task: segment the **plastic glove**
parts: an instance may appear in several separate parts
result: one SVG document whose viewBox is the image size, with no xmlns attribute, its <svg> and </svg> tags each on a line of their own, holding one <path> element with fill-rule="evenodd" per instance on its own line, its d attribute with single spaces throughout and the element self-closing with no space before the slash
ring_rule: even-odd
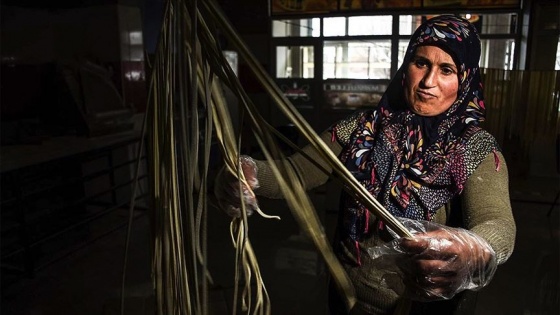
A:
<svg viewBox="0 0 560 315">
<path fill-rule="evenodd" d="M 237 178 L 237 174 L 233 174 L 224 167 L 219 171 L 216 177 L 214 187 L 214 193 L 217 199 L 219 206 L 229 215 L 233 217 L 241 217 L 240 189 L 242 189 L 242 197 L 246 207 L 247 215 L 250 216 L 258 207 L 257 199 L 252 191 L 260 186 L 257 179 L 257 167 L 255 161 L 249 156 L 242 155 L 240 158 L 240 163 L 246 182 L 246 184 Z"/>
<path fill-rule="evenodd" d="M 402 219 L 401 222 L 416 236 L 412 238 L 399 238 L 383 246 L 370 249 L 369 253 L 376 259 L 386 255 L 392 256 L 398 266 L 409 297 L 415 300 L 426 301 L 452 298 L 456 294 L 466 289 L 477 290 L 487 285 L 492 278 L 497 268 L 496 255 L 494 251 L 486 241 L 472 232 L 461 228 L 453 228 L 430 222 Z"/>
</svg>

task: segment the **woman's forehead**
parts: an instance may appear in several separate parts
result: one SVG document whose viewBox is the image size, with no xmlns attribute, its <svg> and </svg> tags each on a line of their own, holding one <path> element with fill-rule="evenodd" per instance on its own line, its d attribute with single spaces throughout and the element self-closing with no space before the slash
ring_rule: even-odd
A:
<svg viewBox="0 0 560 315">
<path fill-rule="evenodd" d="M 414 55 L 419 56 L 434 58 L 436 58 L 446 60 L 453 63 L 453 59 L 451 55 L 449 53 L 442 49 L 436 46 L 419 46 L 415 51 Z"/>
<path fill-rule="evenodd" d="M 436 58 L 438 63 L 445 63 L 453 65 L 457 67 L 457 62 L 450 53 L 440 47 L 431 45 L 423 45 L 417 47 L 412 55 L 414 57 L 420 57 L 427 58 L 431 60 Z"/>
</svg>

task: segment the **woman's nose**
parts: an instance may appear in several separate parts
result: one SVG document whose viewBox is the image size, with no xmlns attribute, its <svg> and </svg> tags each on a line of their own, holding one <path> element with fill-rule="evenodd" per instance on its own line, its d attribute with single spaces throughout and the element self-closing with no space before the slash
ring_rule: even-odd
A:
<svg viewBox="0 0 560 315">
<path fill-rule="evenodd" d="M 425 74 L 422 81 L 426 88 L 427 87 L 433 87 L 436 85 L 437 75 L 435 70 L 433 69 L 429 69 Z"/>
</svg>

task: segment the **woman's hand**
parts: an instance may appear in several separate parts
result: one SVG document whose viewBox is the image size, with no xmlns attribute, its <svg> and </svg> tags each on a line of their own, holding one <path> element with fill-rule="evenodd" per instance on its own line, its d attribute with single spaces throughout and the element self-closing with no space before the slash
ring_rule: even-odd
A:
<svg viewBox="0 0 560 315">
<path fill-rule="evenodd" d="M 495 253 L 487 242 L 472 232 L 464 229 L 446 227 L 426 222 L 437 228 L 428 228 L 425 232 L 418 234 L 413 238 L 404 238 L 397 240 L 397 247 L 409 258 L 400 260 L 400 267 L 404 274 L 404 281 L 408 288 L 408 292 L 413 299 L 425 300 L 449 299 L 457 293 L 466 289 L 478 289 L 489 283 L 497 267 Z"/>
<path fill-rule="evenodd" d="M 233 174 L 225 167 L 220 170 L 216 177 L 214 187 L 214 193 L 217 199 L 219 206 L 229 215 L 233 217 L 241 217 L 241 206 L 240 197 L 243 198 L 248 216 L 258 209 L 258 205 L 256 197 L 253 190 L 259 187 L 257 176 L 257 167 L 253 159 L 248 156 L 240 156 L 240 165 L 246 181 L 244 182 L 237 178 L 237 174 Z"/>
</svg>

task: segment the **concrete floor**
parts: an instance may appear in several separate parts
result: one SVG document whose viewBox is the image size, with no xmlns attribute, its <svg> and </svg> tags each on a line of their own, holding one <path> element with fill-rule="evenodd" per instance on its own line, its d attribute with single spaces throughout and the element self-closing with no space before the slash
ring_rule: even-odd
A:
<svg viewBox="0 0 560 315">
<path fill-rule="evenodd" d="M 516 247 L 512 257 L 499 268 L 492 283 L 481 291 L 477 304 L 477 315 L 560 314 L 560 264 L 559 260 L 560 238 L 560 207 L 556 204 L 550 216 L 546 216 L 560 184 L 557 178 L 533 178 L 529 180 L 512 181 L 511 188 L 512 205 L 518 228 Z M 38 271 L 33 278 L 23 278 L 2 287 L 1 315 L 105 315 L 120 314 L 119 299 L 122 280 L 122 265 L 126 231 L 124 226 Z M 326 289 L 326 272 L 312 247 L 300 234 L 283 201 L 261 199 L 261 206 L 267 213 L 282 215 L 282 221 L 266 220 L 253 215 L 250 222 L 250 235 L 272 303 L 272 314 L 288 315 L 311 314 L 327 314 Z M 134 221 L 127 269 L 125 314 L 154 314 L 152 296 L 149 223 L 147 215 L 141 215 Z M 229 218 L 212 208 L 209 220 L 209 265 L 214 281 L 210 296 L 213 314 L 231 314 L 231 297 L 233 289 L 234 254 L 229 237 Z M 327 231 L 332 231 L 336 217 L 334 196 L 333 192 L 326 189 L 315 193 L 313 199 L 320 211 Z"/>
</svg>

